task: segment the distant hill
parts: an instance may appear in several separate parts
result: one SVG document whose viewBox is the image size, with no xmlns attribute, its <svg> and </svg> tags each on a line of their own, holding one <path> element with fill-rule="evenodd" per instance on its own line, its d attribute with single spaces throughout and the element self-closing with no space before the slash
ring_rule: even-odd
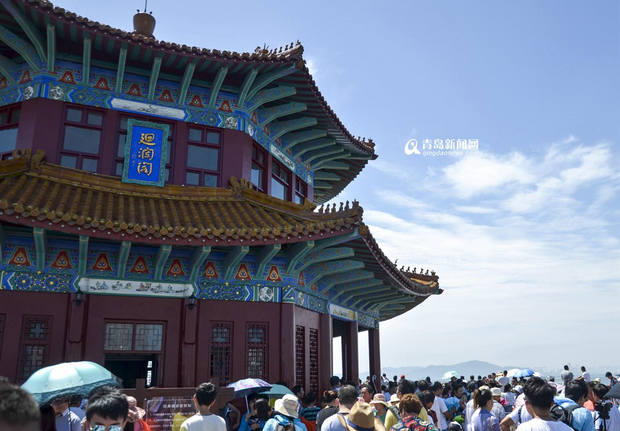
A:
<svg viewBox="0 0 620 431">
<path fill-rule="evenodd" d="M 386 367 L 381 370 L 391 379 L 395 376 L 399 377 L 404 374 L 408 379 L 416 380 L 423 379 L 428 376 L 434 381 L 441 379 L 442 375 L 448 371 L 454 370 L 458 372 L 460 376 L 464 376 L 468 380 L 470 375 L 481 376 L 502 370 L 508 370 L 514 368 L 526 368 L 517 366 L 502 366 L 482 361 L 469 361 L 451 365 L 435 365 L 424 367 L 418 367 L 414 366 L 393 368 L 395 367 Z M 360 373 L 360 378 L 364 380 L 368 373 L 367 371 Z"/>
</svg>

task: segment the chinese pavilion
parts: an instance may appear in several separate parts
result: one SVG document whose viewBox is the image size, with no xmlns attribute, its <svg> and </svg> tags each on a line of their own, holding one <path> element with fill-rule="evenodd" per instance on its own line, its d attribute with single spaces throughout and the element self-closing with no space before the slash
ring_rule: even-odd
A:
<svg viewBox="0 0 620 431">
<path fill-rule="evenodd" d="M 299 42 L 281 48 L 243 53 L 205 49 L 160 41 L 152 35 L 154 22 L 149 14 L 137 14 L 135 32 L 121 31 L 53 6 L 47 0 L 0 0 L 0 374 L 20 383 L 39 367 L 63 361 L 89 360 L 106 365 L 130 387 L 141 377 L 151 386 L 191 386 L 214 378 L 225 384 L 247 376 L 304 385 L 307 391 L 327 389 L 332 366 L 334 336 L 342 339 L 343 373 L 347 379 L 358 379 L 358 334 L 368 334 L 371 373 L 380 374 L 379 323 L 409 310 L 440 291 L 435 273 L 399 269 L 382 253 L 364 222 L 358 202 L 325 205 L 359 174 L 367 162 L 376 158 L 373 141 L 352 137 L 326 102 L 307 69 Z"/>
</svg>

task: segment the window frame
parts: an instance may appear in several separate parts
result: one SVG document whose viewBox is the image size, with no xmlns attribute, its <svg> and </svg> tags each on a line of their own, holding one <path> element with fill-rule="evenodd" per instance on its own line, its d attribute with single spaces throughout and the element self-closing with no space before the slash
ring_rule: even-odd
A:
<svg viewBox="0 0 620 431">
<path fill-rule="evenodd" d="M 88 172 L 101 173 L 102 167 L 102 159 L 103 147 L 105 147 L 105 127 L 106 110 L 78 105 L 67 104 L 64 108 L 60 142 L 59 140 L 58 164 L 64 167 L 71 168 L 62 164 L 62 156 L 76 157 L 76 165 L 74 169 L 82 170 Z M 72 127 L 89 130 L 95 130 L 99 132 L 98 153 L 91 153 L 64 148 L 67 131 L 67 127 Z M 88 121 L 89 113 L 101 114 L 101 124 L 97 125 L 89 124 Z M 94 171 L 83 169 L 84 159 L 91 160 L 97 161 L 97 169 Z M 80 122 L 69 120 L 69 110 L 81 111 L 81 118 Z"/>
<path fill-rule="evenodd" d="M 163 354 L 165 349 L 166 331 L 166 322 L 162 321 L 146 321 L 110 320 L 106 319 L 104 323 L 104 337 L 102 350 L 106 354 L 123 354 L 144 355 Z M 107 335 L 107 328 L 109 324 L 115 324 L 132 325 L 131 348 L 123 350 L 113 349 L 106 349 Z M 159 350 L 140 350 L 136 349 L 136 342 L 137 326 L 139 325 L 161 325 L 161 345 Z"/>
<path fill-rule="evenodd" d="M 220 187 L 222 159 L 222 147 L 223 135 L 220 130 L 204 126 L 192 124 L 188 124 L 187 131 L 186 147 L 187 157 L 185 165 L 185 175 L 183 183 L 188 186 L 209 187 Z M 189 167 L 189 150 L 190 146 L 214 150 L 218 151 L 215 170 L 197 167 Z M 191 130 L 199 130 L 201 133 L 201 141 L 191 140 Z M 198 184 L 190 184 L 187 179 L 188 174 L 198 174 Z M 216 181 L 215 185 L 205 185 L 205 179 L 208 175 L 216 177 Z M 213 143 L 208 142 L 209 134 L 214 134 L 218 136 L 218 143 Z"/>
<path fill-rule="evenodd" d="M 287 201 L 291 201 L 291 185 L 293 177 L 295 174 L 289 170 L 281 163 L 274 158 L 272 158 L 271 164 L 272 168 L 269 187 L 270 195 L 277 198 Z M 281 184 L 285 189 L 284 197 L 282 198 L 279 196 L 274 196 L 273 191 L 273 180 Z M 283 178 L 280 174 L 284 172 L 288 175 L 288 179 Z"/>
<path fill-rule="evenodd" d="M 0 118 L 5 111 L 7 114 L 7 122 L 4 124 L 0 123 L 0 131 L 7 130 L 16 129 L 15 141 L 13 149 L 8 151 L 0 152 L 0 160 L 5 160 L 12 159 L 12 152 L 16 149 L 17 139 L 17 135 L 19 128 L 19 124 L 21 117 L 21 103 L 17 103 L 19 104 L 15 104 L 3 107 L 0 110 Z M 15 112 L 17 112 L 17 119 L 15 122 Z"/>
<path fill-rule="evenodd" d="M 258 144 L 254 143 L 252 147 L 251 168 L 252 172 L 255 163 L 260 169 L 259 169 L 262 174 L 261 177 L 261 185 L 255 184 L 252 180 L 252 173 L 250 179 L 250 180 L 255 190 L 261 192 L 266 193 L 267 191 L 266 183 L 267 175 L 268 158 L 269 156 L 266 150 L 259 146 Z M 262 155 L 262 161 L 258 158 Z"/>
</svg>

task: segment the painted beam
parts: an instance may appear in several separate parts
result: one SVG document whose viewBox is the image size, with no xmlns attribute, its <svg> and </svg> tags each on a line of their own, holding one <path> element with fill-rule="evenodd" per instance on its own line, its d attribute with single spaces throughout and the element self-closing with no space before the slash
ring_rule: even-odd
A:
<svg viewBox="0 0 620 431">
<path fill-rule="evenodd" d="M 189 283 L 195 283 L 200 273 L 200 270 L 204 262 L 210 253 L 212 247 L 208 246 L 197 247 L 193 254 L 190 261 L 190 269 Z"/>
<path fill-rule="evenodd" d="M 306 282 L 310 284 L 316 283 L 321 279 L 327 276 L 364 269 L 364 263 L 360 261 L 345 259 L 340 260 L 313 264 L 304 274 Z"/>
<path fill-rule="evenodd" d="M 253 98 L 248 101 L 248 106 L 246 108 L 250 114 L 255 110 L 264 104 L 285 98 L 295 95 L 297 91 L 295 87 L 283 86 L 279 86 L 277 87 L 263 90 L 256 94 Z"/>
<path fill-rule="evenodd" d="M 6 247 L 7 236 L 4 228 L 0 223 L 0 262 L 4 262 L 4 258 L 3 258 Z"/>
<path fill-rule="evenodd" d="M 223 266 L 225 274 L 224 278 L 227 280 L 233 277 L 233 273 L 237 266 L 249 251 L 249 246 L 236 246 L 231 249 L 226 256 L 223 262 Z"/>
<path fill-rule="evenodd" d="M 92 46 L 92 42 L 90 38 L 87 33 L 85 33 L 83 49 L 83 63 L 82 80 L 82 84 L 88 86 L 90 81 L 91 52 Z"/>
<path fill-rule="evenodd" d="M 79 246 L 78 269 L 78 276 L 85 276 L 86 274 L 87 263 L 89 243 L 89 236 L 79 235 Z"/>
<path fill-rule="evenodd" d="M 331 172 L 321 170 L 321 171 L 316 171 L 314 177 L 315 181 L 317 180 L 338 181 L 342 178 L 341 177 Z"/>
<path fill-rule="evenodd" d="M 272 123 L 270 125 L 271 138 L 276 139 L 289 132 L 296 130 L 302 129 L 307 127 L 311 127 L 317 124 L 317 119 L 313 117 L 302 117 L 295 119 Z"/>
<path fill-rule="evenodd" d="M 344 151 L 337 154 L 328 155 L 325 157 L 320 158 L 314 165 L 315 169 L 318 169 L 325 164 L 333 161 L 339 159 L 347 158 L 351 154 L 348 152 Z"/>
<path fill-rule="evenodd" d="M 333 184 L 328 182 L 322 181 L 316 181 L 315 179 L 314 185 L 314 189 L 319 189 L 328 190 L 333 188 Z"/>
<path fill-rule="evenodd" d="M 396 298 L 392 300 L 382 301 L 379 303 L 366 308 L 370 311 L 375 311 L 380 310 L 390 305 L 402 304 L 404 308 L 404 304 L 410 304 L 415 302 L 418 300 L 414 297 L 399 297 L 401 298 Z"/>
<path fill-rule="evenodd" d="M 274 244 L 263 247 L 256 256 L 256 278 L 260 278 L 264 271 L 266 266 L 271 260 L 281 249 L 281 244 Z"/>
<path fill-rule="evenodd" d="M 319 166 L 321 167 L 316 167 L 315 170 L 327 169 L 330 170 L 349 170 L 350 166 L 346 163 L 342 162 L 332 161 Z"/>
<path fill-rule="evenodd" d="M 287 150 L 293 147 L 298 144 L 305 142 L 312 141 L 317 139 L 322 138 L 327 136 L 327 131 L 320 129 L 312 129 L 308 130 L 289 133 L 281 138 L 283 150 Z"/>
<path fill-rule="evenodd" d="M 273 72 L 269 72 L 261 75 L 256 79 L 253 85 L 247 94 L 247 98 L 250 99 L 266 86 L 280 78 L 287 76 L 298 71 L 300 71 L 293 65 L 277 70 Z"/>
<path fill-rule="evenodd" d="M 162 279 L 163 269 L 164 271 L 164 266 L 172 250 L 172 246 L 168 245 L 161 245 L 156 256 L 155 265 L 154 280 L 158 281 Z"/>
<path fill-rule="evenodd" d="M 40 67 L 41 61 L 39 56 L 32 46 L 4 27 L 5 26 L 0 25 L 0 40 L 7 44 L 11 48 L 23 57 L 30 67 L 36 72 L 40 72 Z"/>
<path fill-rule="evenodd" d="M 358 299 L 350 306 L 354 307 L 360 302 L 375 302 L 384 300 L 388 298 L 397 298 L 402 297 L 402 293 L 391 290 L 393 291 L 382 293 L 378 292 L 360 296 L 356 298 Z"/>
<path fill-rule="evenodd" d="M 293 157 L 299 157 L 308 152 L 336 145 L 336 141 L 334 139 L 326 138 L 319 138 L 311 141 L 299 143 L 294 146 L 292 150 Z"/>
<path fill-rule="evenodd" d="M 249 91 L 253 84 L 258 73 L 258 69 L 253 69 L 248 73 L 247 73 L 242 84 L 240 88 L 239 96 L 237 104 L 238 107 L 242 107 L 245 103 Z"/>
<path fill-rule="evenodd" d="M 56 43 L 56 29 L 54 25 L 49 24 L 46 29 L 47 37 L 47 70 L 49 74 L 55 72 Z"/>
<path fill-rule="evenodd" d="M 302 242 L 294 245 L 289 248 L 286 253 L 286 272 L 290 274 L 297 273 L 293 270 L 301 260 L 312 250 L 315 245 L 315 242 L 311 240 L 311 241 Z"/>
<path fill-rule="evenodd" d="M 179 98 L 178 103 L 181 104 L 185 104 L 185 101 L 190 84 L 195 70 L 196 64 L 197 63 L 193 62 L 188 64 L 185 70 L 181 83 L 179 94 Z"/>
<path fill-rule="evenodd" d="M 341 157 L 344 150 L 341 146 L 337 145 L 333 145 L 329 148 L 323 148 L 307 152 L 301 159 L 303 164 L 310 163 L 317 159 L 321 159 L 326 156 L 339 155 L 338 157 Z"/>
<path fill-rule="evenodd" d="M 259 125 L 262 129 L 268 124 L 278 118 L 297 113 L 307 110 L 307 105 L 303 103 L 293 102 L 289 103 L 275 106 L 263 109 L 258 112 L 261 121 Z"/>
<path fill-rule="evenodd" d="M 4 56 L 0 54 L 0 72 L 6 79 L 8 85 L 15 85 L 16 81 L 12 76 L 17 76 L 18 72 L 18 66 L 11 60 Z"/>
<path fill-rule="evenodd" d="M 345 247 L 337 247 L 335 248 L 330 248 L 317 251 L 308 254 L 305 258 L 303 263 L 299 266 L 295 268 L 295 271 L 298 272 L 303 270 L 307 267 L 311 265 L 335 260 L 342 259 L 355 256 L 355 251 L 351 248 Z"/>
<path fill-rule="evenodd" d="M 119 54 L 118 64 L 117 69 L 117 73 L 115 89 L 116 93 L 120 93 L 122 92 L 124 77 L 126 63 L 127 55 L 127 47 L 125 43 L 121 48 Z"/>
<path fill-rule="evenodd" d="M 345 283 L 335 286 L 335 289 L 338 293 L 330 300 L 334 301 L 338 300 L 344 294 L 353 292 L 359 290 L 363 290 L 379 286 L 383 284 L 382 280 L 376 278 L 372 278 L 349 283 Z"/>
<path fill-rule="evenodd" d="M 42 271 L 45 269 L 46 259 L 47 243 L 47 239 L 46 230 L 39 228 L 33 228 L 33 232 L 36 254 L 36 264 L 37 270 Z"/>
<path fill-rule="evenodd" d="M 161 67 L 163 52 L 160 52 L 157 56 L 153 61 L 150 77 L 148 94 L 147 98 L 150 100 L 154 99 L 157 84 Z"/>
<path fill-rule="evenodd" d="M 128 241 L 122 241 L 119 248 L 118 257 L 118 263 L 117 278 L 124 278 L 126 270 L 128 259 L 130 252 L 132 243 Z"/>
<path fill-rule="evenodd" d="M 43 37 L 39 31 L 35 26 L 20 10 L 16 8 L 11 0 L 0 0 L 0 2 L 13 17 L 30 40 L 36 50 L 37 54 L 44 62 L 47 61 L 46 57 L 46 53 L 44 48 L 45 44 Z"/>
<path fill-rule="evenodd" d="M 209 108 L 214 108 L 217 100 L 218 95 L 228 71 L 228 67 L 221 67 L 218 72 L 214 81 L 211 88 L 209 99 L 207 106 Z"/>
<path fill-rule="evenodd" d="M 371 295 L 376 295 L 380 293 L 384 294 L 388 292 L 391 296 L 395 293 L 390 286 L 386 285 L 380 285 L 369 289 L 365 290 L 361 292 L 357 292 L 349 295 L 350 296 L 347 300 L 348 306 L 355 307 L 359 303 L 365 300 L 365 299 L 369 294 L 369 290 Z M 357 299 L 354 302 L 353 299 Z"/>
<path fill-rule="evenodd" d="M 333 274 L 325 277 L 322 284 L 324 285 L 318 289 L 318 293 L 322 293 L 327 291 L 331 289 L 338 284 L 347 283 L 373 278 L 375 277 L 374 273 L 370 271 L 356 270 L 338 274 Z"/>
</svg>

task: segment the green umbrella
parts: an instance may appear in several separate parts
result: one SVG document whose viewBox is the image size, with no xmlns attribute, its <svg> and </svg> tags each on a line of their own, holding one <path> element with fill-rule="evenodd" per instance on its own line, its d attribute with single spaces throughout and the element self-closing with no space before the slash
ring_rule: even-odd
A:
<svg viewBox="0 0 620 431">
<path fill-rule="evenodd" d="M 267 395 L 271 398 L 278 398 L 282 397 L 287 394 L 292 394 L 294 395 L 292 391 L 285 386 L 276 384 L 274 384 L 268 391 L 262 392 Z"/>
<path fill-rule="evenodd" d="M 37 370 L 21 387 L 30 393 L 41 406 L 49 403 L 54 399 L 78 395 L 84 397 L 88 396 L 93 389 L 103 386 L 120 386 L 115 376 L 109 371 L 103 367 L 95 363 L 87 361 L 62 363 Z"/>
</svg>

